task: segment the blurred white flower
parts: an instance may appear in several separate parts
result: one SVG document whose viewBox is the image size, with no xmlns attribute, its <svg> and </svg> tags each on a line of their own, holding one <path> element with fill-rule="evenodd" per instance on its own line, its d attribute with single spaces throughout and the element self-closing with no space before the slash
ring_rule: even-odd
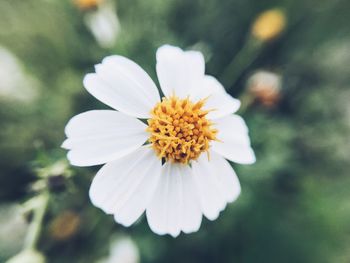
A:
<svg viewBox="0 0 350 263">
<path fill-rule="evenodd" d="M 145 212 L 150 227 L 156 234 L 169 234 L 175 237 L 182 231 L 186 233 L 197 231 L 201 225 L 202 214 L 211 220 L 216 219 L 228 202 L 233 202 L 240 193 L 240 186 L 237 176 L 226 159 L 239 163 L 250 164 L 255 162 L 255 156 L 250 146 L 247 126 L 242 118 L 233 114 L 240 106 L 240 102 L 229 95 L 221 84 L 213 77 L 205 74 L 205 63 L 202 53 L 195 51 L 184 51 L 176 47 L 165 45 L 157 50 L 157 75 L 165 97 L 161 100 L 156 85 L 142 68 L 127 58 L 115 55 L 107 57 L 99 64 L 95 66 L 96 73 L 86 74 L 83 85 L 95 97 L 116 110 L 95 110 L 86 112 L 73 117 L 66 126 L 65 132 L 68 137 L 62 146 L 69 150 L 68 158 L 73 165 L 82 166 L 105 164 L 94 179 L 90 189 L 90 197 L 93 203 L 109 214 L 114 214 L 115 221 L 129 227 Z M 146 124 L 138 119 L 148 119 Z"/>
<path fill-rule="evenodd" d="M 1 78 L 0 87 L 0 97 L 9 100 L 17 100 L 23 102 L 31 102 L 36 98 L 38 94 L 37 90 L 38 82 L 31 76 L 24 71 L 22 66 L 18 59 L 8 50 L 5 48 L 0 46 L 0 80 Z"/>
<path fill-rule="evenodd" d="M 110 254 L 107 258 L 100 261 L 97 262 L 99 263 L 138 263 L 140 260 L 139 251 L 137 245 L 130 238 L 126 237 L 122 237 L 117 239 L 112 242 L 110 249 Z"/>
<path fill-rule="evenodd" d="M 91 13 L 86 14 L 85 23 L 92 33 L 99 45 L 104 48 L 109 48 L 114 46 L 118 36 L 120 29 L 120 24 L 116 12 L 115 8 L 110 4 L 105 4 L 100 6 L 97 10 Z"/>
<path fill-rule="evenodd" d="M 11 204 L 2 204 L 0 207 L 0 246 L 1 256 L 5 257 L 17 253 L 21 250 L 23 245 L 23 241 L 25 237 L 28 226 L 23 216 L 21 208 L 17 205 Z"/>
<path fill-rule="evenodd" d="M 44 255 L 38 251 L 34 249 L 25 249 L 18 254 L 6 261 L 6 263 L 45 263 L 46 261 L 46 259 Z"/>
<path fill-rule="evenodd" d="M 255 73 L 249 78 L 248 83 L 248 91 L 253 95 L 255 99 L 262 103 L 264 105 L 268 107 L 274 106 L 280 99 L 281 95 L 281 76 L 275 73 L 267 71 L 261 70 Z"/>
</svg>

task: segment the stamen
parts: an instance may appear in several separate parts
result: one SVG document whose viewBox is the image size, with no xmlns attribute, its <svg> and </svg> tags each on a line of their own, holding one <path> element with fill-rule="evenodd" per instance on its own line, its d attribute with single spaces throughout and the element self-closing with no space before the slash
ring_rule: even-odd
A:
<svg viewBox="0 0 350 263">
<path fill-rule="evenodd" d="M 193 103 L 189 98 L 181 99 L 174 95 L 168 98 L 163 98 L 154 108 L 151 112 L 152 118 L 147 121 L 149 126 L 147 130 L 150 134 L 149 141 L 159 158 L 163 158 L 167 161 L 186 164 L 192 160 L 196 160 L 202 152 L 206 152 L 209 158 L 209 141 L 217 141 L 217 130 L 212 127 L 213 123 L 205 117 L 210 111 L 202 109 L 207 99 L 206 98 Z"/>
</svg>

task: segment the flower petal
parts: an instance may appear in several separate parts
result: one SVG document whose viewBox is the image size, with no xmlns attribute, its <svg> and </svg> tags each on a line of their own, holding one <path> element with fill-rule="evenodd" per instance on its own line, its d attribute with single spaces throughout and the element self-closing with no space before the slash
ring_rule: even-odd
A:
<svg viewBox="0 0 350 263">
<path fill-rule="evenodd" d="M 214 152 L 210 152 L 210 159 L 204 154 L 201 155 L 197 162 L 192 162 L 192 169 L 194 176 L 196 187 L 200 202 L 201 210 L 206 217 L 211 220 L 215 220 L 219 214 L 225 207 L 227 203 L 235 201 L 239 195 L 241 190 L 240 184 L 236 174 L 228 162 L 222 157 Z"/>
<path fill-rule="evenodd" d="M 118 160 L 108 163 L 101 168 L 93 180 L 90 189 L 90 198 L 93 204 L 109 214 L 113 214 L 116 221 L 125 226 L 130 226 L 142 215 L 154 194 L 157 185 L 160 178 L 161 170 L 161 163 L 154 153 L 152 149 L 147 146 L 144 146 L 136 151 Z"/>
<path fill-rule="evenodd" d="M 139 66 L 134 62 L 124 57 L 115 55 L 104 58 L 101 64 L 95 65 L 96 73 L 91 73 L 86 75 L 83 82 L 86 89 L 94 96 L 102 102 L 119 111 L 140 118 L 150 118 L 150 111 L 160 99 L 157 87 L 147 73 Z"/>
<path fill-rule="evenodd" d="M 204 74 L 205 68 L 205 62 L 202 53 L 195 51 L 184 51 L 177 47 L 168 45 L 164 45 L 157 49 L 157 55 L 156 53 L 157 63 L 156 68 L 158 77 L 163 93 L 168 97 L 172 95 L 175 95 L 181 98 L 184 98 L 189 95 L 189 91 Z"/>
<path fill-rule="evenodd" d="M 220 141 L 214 141 L 212 144 L 212 150 L 216 152 L 225 157 L 225 158 L 237 163 L 248 164 L 253 164 L 256 160 L 255 155 L 250 145 L 250 140 L 248 134 L 248 129 L 244 121 L 240 116 L 236 115 L 231 115 L 223 118 L 217 119 L 215 121 L 215 127 L 218 131 L 217 137 Z"/>
<path fill-rule="evenodd" d="M 235 112 L 239 109 L 240 105 L 240 101 L 234 98 L 226 92 L 224 88 L 218 80 L 212 76 L 205 75 L 193 88 L 190 92 L 190 98 L 195 101 L 206 98 L 208 99 L 203 107 L 204 110 L 213 110 L 207 116 L 211 119 L 215 119 L 231 114 Z"/>
<path fill-rule="evenodd" d="M 183 192 L 183 198 L 182 221 L 182 231 L 185 233 L 190 233 L 198 231 L 200 227 L 202 219 L 202 213 L 200 209 L 199 202 L 198 198 L 194 190 L 195 186 L 193 177 L 193 173 L 187 173 L 187 172 L 183 174 L 182 186 Z"/>
<path fill-rule="evenodd" d="M 67 156 L 71 164 L 79 166 L 86 166 L 102 164 L 119 158 L 130 153 L 140 147 L 147 139 L 148 135 L 146 131 L 146 125 L 137 119 L 116 111 L 110 110 L 93 110 L 75 116 L 66 124 L 65 132 L 68 137 L 62 145 L 62 147 L 70 150 Z"/>
<path fill-rule="evenodd" d="M 208 158 L 202 159 L 203 162 L 207 162 L 213 171 L 216 171 L 216 175 L 220 185 L 221 185 L 222 192 L 225 196 L 226 202 L 230 203 L 236 200 L 240 194 L 241 190 L 241 186 L 240 185 L 239 180 L 235 172 L 227 160 L 226 160 L 221 156 L 212 151 L 210 153 L 210 157 L 209 161 Z"/>
<path fill-rule="evenodd" d="M 199 200 L 202 213 L 210 220 L 214 220 L 218 217 L 220 212 L 224 209 L 228 200 L 224 191 L 221 183 L 218 179 L 218 167 L 215 166 L 214 163 L 208 161 L 208 157 L 204 154 L 202 154 L 197 161 L 192 162 L 192 170 L 197 193 Z"/>
<path fill-rule="evenodd" d="M 162 175 L 154 197 L 146 212 L 148 222 L 152 231 L 160 235 L 169 234 L 174 237 L 178 236 L 181 230 L 187 233 L 196 231 L 199 229 L 201 221 L 201 214 L 196 197 L 193 193 L 193 187 L 191 171 L 189 166 L 167 163 L 163 167 Z"/>
</svg>

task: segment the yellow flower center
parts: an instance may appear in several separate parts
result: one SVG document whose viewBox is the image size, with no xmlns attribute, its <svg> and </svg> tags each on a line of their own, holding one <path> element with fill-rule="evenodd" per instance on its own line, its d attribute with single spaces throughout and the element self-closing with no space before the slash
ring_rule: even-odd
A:
<svg viewBox="0 0 350 263">
<path fill-rule="evenodd" d="M 211 111 L 202 109 L 207 99 L 198 100 L 195 104 L 187 98 L 181 99 L 175 96 L 167 98 L 163 98 L 161 102 L 157 103 L 151 112 L 152 119 L 148 119 L 148 126 L 147 131 L 151 134 L 149 140 L 158 157 L 174 163 L 179 163 L 186 164 L 191 160 L 196 160 L 202 152 L 208 152 L 210 140 L 216 140 L 217 130 L 212 127 L 213 123 L 205 117 Z"/>
</svg>

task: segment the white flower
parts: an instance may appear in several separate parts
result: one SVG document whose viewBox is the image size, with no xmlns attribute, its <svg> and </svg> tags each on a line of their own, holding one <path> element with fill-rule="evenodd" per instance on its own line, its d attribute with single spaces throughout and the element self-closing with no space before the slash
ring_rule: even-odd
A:
<svg viewBox="0 0 350 263">
<path fill-rule="evenodd" d="M 112 5 L 106 4 L 103 5 L 95 12 L 87 14 L 85 18 L 85 22 L 88 27 L 98 43 L 102 48 L 110 48 L 114 46 L 117 40 L 118 35 L 120 31 L 120 25 L 118 17 L 115 9 Z"/>
<path fill-rule="evenodd" d="M 240 107 L 240 102 L 226 93 L 222 85 L 213 77 L 205 74 L 205 63 L 202 53 L 194 51 L 184 51 L 176 47 L 165 45 L 157 49 L 157 62 L 156 69 L 161 88 L 165 96 L 162 100 L 155 84 L 143 69 L 127 58 L 120 56 L 112 56 L 104 58 L 102 63 L 95 66 L 96 73 L 87 74 L 84 80 L 84 86 L 92 95 L 115 110 L 92 110 L 73 117 L 67 125 L 65 131 L 68 138 L 62 146 L 69 150 L 68 158 L 73 165 L 82 166 L 105 164 L 99 171 L 93 180 L 90 190 L 90 197 L 93 204 L 109 214 L 113 214 L 116 222 L 126 226 L 133 224 L 145 211 L 150 228 L 157 234 L 169 234 L 175 237 L 182 231 L 188 233 L 197 231 L 201 225 L 202 214 L 210 220 L 215 220 L 228 203 L 234 201 L 240 193 L 240 186 L 237 176 L 226 159 L 237 163 L 250 164 L 255 162 L 255 157 L 250 145 L 247 128 L 242 118 L 233 114 Z M 138 119 L 148 119 L 146 123 Z"/>
<path fill-rule="evenodd" d="M 38 96 L 38 88 L 39 84 L 38 80 L 34 78 L 24 70 L 23 66 L 18 58 L 6 48 L 0 46 L 0 80 L 1 78 L 0 87 L 0 99 L 10 100 L 15 101 L 27 103 L 33 102 Z"/>
<path fill-rule="evenodd" d="M 110 253 L 108 257 L 102 260 L 98 261 L 98 263 L 136 263 L 140 262 L 140 259 L 139 250 L 137 246 L 134 241 L 130 238 L 125 236 L 122 236 L 112 241 L 112 243 L 110 247 Z"/>
</svg>

